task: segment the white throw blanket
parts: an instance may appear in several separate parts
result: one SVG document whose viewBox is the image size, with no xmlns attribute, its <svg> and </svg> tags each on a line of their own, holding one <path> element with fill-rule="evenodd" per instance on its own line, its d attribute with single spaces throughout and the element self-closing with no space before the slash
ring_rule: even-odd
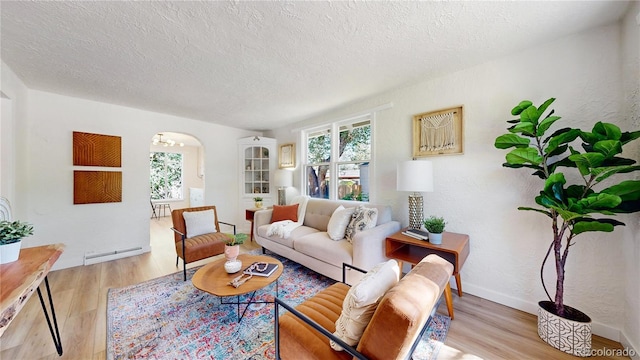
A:
<svg viewBox="0 0 640 360">
<path fill-rule="evenodd" d="M 272 223 L 267 231 L 267 236 L 277 236 L 281 238 L 288 239 L 292 231 L 303 224 L 306 211 L 306 207 L 308 199 L 308 196 L 298 196 L 292 201 L 292 205 L 297 203 L 299 204 L 298 211 L 298 221 L 287 220 L 279 221 Z"/>
</svg>

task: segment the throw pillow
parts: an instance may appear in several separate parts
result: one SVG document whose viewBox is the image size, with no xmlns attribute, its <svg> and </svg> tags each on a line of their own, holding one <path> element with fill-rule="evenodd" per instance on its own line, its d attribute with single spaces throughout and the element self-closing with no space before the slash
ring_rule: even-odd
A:
<svg viewBox="0 0 640 360">
<path fill-rule="evenodd" d="M 296 222 L 298 221 L 298 210 L 299 204 L 294 204 L 292 205 L 274 205 L 272 215 L 271 222 L 281 221 L 286 220 L 290 220 Z"/>
<path fill-rule="evenodd" d="M 336 322 L 336 330 L 334 334 L 350 346 L 354 346 L 358 343 L 373 315 L 379 302 L 387 291 L 397 284 L 399 280 L 400 268 L 395 260 L 388 260 L 389 261 L 377 265 L 371 270 L 355 285 L 349 290 L 343 302 L 343 308 L 340 316 Z M 344 349 L 331 340 L 330 344 L 333 349 L 339 351 Z"/>
<path fill-rule="evenodd" d="M 187 211 L 183 212 L 183 217 L 185 221 L 186 229 L 186 233 L 187 237 L 192 237 L 204 234 L 217 232 L 215 225 L 215 215 L 213 209 L 209 210 L 201 211 Z"/>
<path fill-rule="evenodd" d="M 348 225 L 355 210 L 353 207 L 349 208 L 345 208 L 341 204 L 333 213 L 328 223 L 327 228 L 327 232 L 329 236 L 332 240 L 340 240 L 345 238 L 345 232 Z"/>
<path fill-rule="evenodd" d="M 345 235 L 346 239 L 350 242 L 352 242 L 354 237 L 357 232 L 376 227 L 378 212 L 377 208 L 367 208 L 362 205 L 356 208 L 347 227 L 346 226 Z"/>
</svg>

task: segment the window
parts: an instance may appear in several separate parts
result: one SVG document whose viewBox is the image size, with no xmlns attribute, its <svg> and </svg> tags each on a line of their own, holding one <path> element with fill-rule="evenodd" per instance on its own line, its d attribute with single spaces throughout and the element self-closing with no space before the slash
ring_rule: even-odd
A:
<svg viewBox="0 0 640 360">
<path fill-rule="evenodd" d="M 183 199 L 182 171 L 183 165 L 182 154 L 178 153 L 156 152 L 150 152 L 150 176 L 151 200 L 168 200 L 172 199 L 179 200 Z"/>
<path fill-rule="evenodd" d="M 333 199 L 369 201 L 369 165 L 371 161 L 372 147 L 372 140 L 371 115 L 367 115 L 346 121 L 337 122 L 327 126 L 303 131 L 303 147 L 306 151 L 306 160 L 305 169 L 307 177 L 306 193 L 311 197 Z"/>
</svg>

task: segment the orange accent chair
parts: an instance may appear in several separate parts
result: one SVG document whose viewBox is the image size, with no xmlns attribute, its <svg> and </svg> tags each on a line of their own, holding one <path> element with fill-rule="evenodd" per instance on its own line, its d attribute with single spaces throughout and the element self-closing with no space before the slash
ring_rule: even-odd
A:
<svg viewBox="0 0 640 360">
<path fill-rule="evenodd" d="M 171 212 L 172 218 L 175 243 L 176 255 L 176 268 L 178 265 L 180 257 L 183 261 L 183 272 L 185 282 L 186 280 L 186 264 L 224 253 L 225 245 L 228 236 L 220 231 L 220 224 L 224 224 L 233 227 L 233 234 L 236 235 L 236 225 L 224 222 L 218 220 L 216 206 L 203 206 L 201 207 L 196 207 L 180 209 L 176 209 Z M 208 233 L 190 237 L 187 231 L 186 224 L 183 214 L 185 212 L 207 211 L 205 210 L 213 210 L 214 216 L 211 221 L 215 223 L 216 232 Z"/>
</svg>

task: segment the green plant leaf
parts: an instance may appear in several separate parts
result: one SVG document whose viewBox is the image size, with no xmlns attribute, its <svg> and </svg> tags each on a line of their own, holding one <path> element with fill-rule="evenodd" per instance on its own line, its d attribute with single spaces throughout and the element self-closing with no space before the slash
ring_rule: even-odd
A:
<svg viewBox="0 0 640 360">
<path fill-rule="evenodd" d="M 610 209 L 614 208 L 620 204 L 623 200 L 619 196 L 606 193 L 601 193 L 597 194 L 592 194 L 578 201 L 577 205 L 581 206 L 586 211 L 591 212 L 595 212 L 595 210 L 606 209 Z"/>
<path fill-rule="evenodd" d="M 529 122 L 522 122 L 518 124 L 509 129 L 510 132 L 515 133 L 522 133 L 523 135 L 534 136 L 534 124 L 533 124 Z"/>
<path fill-rule="evenodd" d="M 541 213 L 551 218 L 552 218 L 551 212 L 540 209 L 528 207 L 518 207 L 518 210 L 529 211 L 533 211 Z"/>
<path fill-rule="evenodd" d="M 592 133 L 600 138 L 600 140 L 620 140 L 622 133 L 619 127 L 613 124 L 609 123 L 597 122 L 593 128 Z"/>
<path fill-rule="evenodd" d="M 551 208 L 555 210 L 556 210 L 565 222 L 569 222 L 579 218 L 583 217 L 584 215 L 567 210 L 560 207 L 555 206 Z"/>
<path fill-rule="evenodd" d="M 615 174 L 620 173 L 626 173 L 635 171 L 640 170 L 640 166 L 615 166 L 611 167 L 600 167 L 592 170 L 592 175 L 597 176 L 596 183 L 598 183 Z"/>
<path fill-rule="evenodd" d="M 535 106 L 531 105 L 520 114 L 521 123 L 522 122 L 530 123 L 534 126 L 538 124 L 538 120 L 540 115 L 538 114 L 538 110 Z"/>
<path fill-rule="evenodd" d="M 576 129 L 571 129 L 551 138 L 548 143 L 546 149 L 544 149 L 545 153 L 550 153 L 552 152 L 561 145 L 570 143 L 576 139 L 580 135 L 580 131 Z"/>
<path fill-rule="evenodd" d="M 627 143 L 636 139 L 640 138 L 640 131 L 635 131 L 633 132 L 625 132 L 621 134 L 620 140 L 623 145 Z"/>
<path fill-rule="evenodd" d="M 546 118 L 539 124 L 536 134 L 538 136 L 543 136 L 545 133 L 551 126 L 554 122 L 562 118 L 558 116 L 551 116 Z"/>
<path fill-rule="evenodd" d="M 605 158 L 611 158 L 616 155 L 622 152 L 622 143 L 618 140 L 604 140 L 596 142 L 593 146 L 593 149 L 598 152 L 605 156 Z"/>
<path fill-rule="evenodd" d="M 605 189 L 601 191 L 601 193 L 613 195 L 620 197 L 623 201 L 636 200 L 640 200 L 640 180 L 626 180 Z"/>
<path fill-rule="evenodd" d="M 540 118 L 544 112 L 545 112 L 549 105 L 550 105 L 557 99 L 553 98 L 551 98 L 547 100 L 538 108 L 538 118 Z M 546 117 L 548 117 L 554 113 L 554 110 L 551 110 L 550 114 Z"/>
<path fill-rule="evenodd" d="M 495 147 L 499 149 L 505 149 L 513 147 L 521 148 L 528 147 L 530 143 L 530 139 L 524 138 L 519 136 L 515 134 L 504 134 L 495 139 Z"/>
<path fill-rule="evenodd" d="M 543 159 L 534 148 L 526 147 L 528 148 L 516 148 L 511 151 L 506 155 L 506 159 L 507 163 L 512 164 L 525 164 L 529 163 L 535 165 L 539 165 L 542 163 Z"/>
<path fill-rule="evenodd" d="M 583 176 L 589 175 L 591 172 L 591 168 L 596 168 L 600 166 L 603 162 L 605 160 L 605 156 L 599 153 L 588 153 L 584 154 L 575 154 L 569 156 L 569 160 L 573 161 L 576 165 Z"/>
<path fill-rule="evenodd" d="M 531 101 L 528 100 L 524 100 L 520 102 L 518 106 L 514 107 L 511 111 L 511 114 L 515 116 L 519 115 L 520 113 L 533 104 Z"/>
<path fill-rule="evenodd" d="M 621 222 L 611 219 L 599 219 L 583 218 L 575 222 L 572 229 L 572 233 L 576 235 L 586 232 L 611 232 L 614 230 L 614 226 L 620 225 L 624 226 L 625 224 Z"/>
<path fill-rule="evenodd" d="M 553 138 L 570 131 L 574 129 L 568 128 L 563 128 L 557 130 L 553 133 L 543 140 L 543 144 L 545 144 L 550 140 Z"/>
<path fill-rule="evenodd" d="M 549 190 L 555 185 L 553 184 L 559 184 L 562 186 L 567 183 L 563 173 L 554 173 L 549 176 L 549 177 L 545 182 L 544 191 L 549 194 Z"/>
</svg>

